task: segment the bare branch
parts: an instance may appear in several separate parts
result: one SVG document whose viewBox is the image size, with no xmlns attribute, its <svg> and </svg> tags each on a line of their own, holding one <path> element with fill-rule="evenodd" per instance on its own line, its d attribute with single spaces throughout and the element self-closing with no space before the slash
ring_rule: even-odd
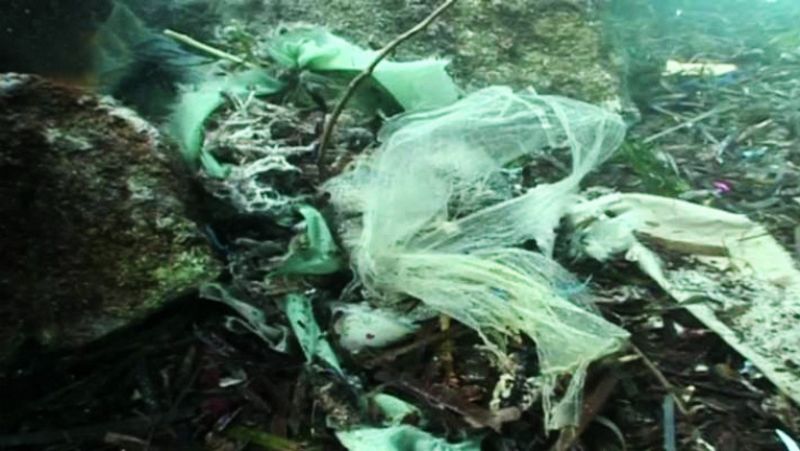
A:
<svg viewBox="0 0 800 451">
<path fill-rule="evenodd" d="M 413 27 L 397 37 L 381 49 L 368 67 L 364 69 L 361 73 L 351 80 L 342 98 L 336 105 L 325 125 L 320 141 L 318 150 L 317 161 L 321 176 L 323 179 L 325 175 L 324 160 L 325 152 L 331 138 L 335 125 L 348 102 L 362 82 L 372 74 L 379 63 L 398 46 L 423 30 L 428 26 L 439 16 L 455 3 L 458 0 L 447 0 L 434 10 L 430 15 Z"/>
</svg>

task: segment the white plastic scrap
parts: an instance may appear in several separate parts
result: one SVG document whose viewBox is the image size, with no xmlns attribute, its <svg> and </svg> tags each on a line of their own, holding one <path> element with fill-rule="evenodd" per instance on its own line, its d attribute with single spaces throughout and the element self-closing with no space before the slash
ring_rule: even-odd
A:
<svg viewBox="0 0 800 451">
<path fill-rule="evenodd" d="M 582 102 L 530 92 L 516 94 L 506 87 L 486 88 L 442 109 L 404 115 L 389 122 L 380 135 L 382 146 L 355 169 L 332 180 L 325 186 L 342 216 L 355 213 L 363 215 L 360 225 L 344 234 L 353 256 L 354 268 L 364 286 L 387 305 L 408 295 L 474 329 L 502 360 L 507 339 L 524 333 L 536 341 L 541 367 L 547 428 L 554 429 L 576 422 L 580 409 L 579 397 L 586 368 L 591 361 L 618 350 L 628 333 L 606 321 L 585 304 L 565 297 L 560 286 L 566 272 L 550 258 L 557 223 L 573 201 L 581 178 L 611 155 L 624 137 L 624 124 L 617 115 Z M 518 161 L 567 148 L 572 157 L 572 173 L 556 183 L 538 185 L 519 196 L 498 202 L 495 190 L 502 170 Z M 565 395 L 553 406 L 553 393 L 557 378 L 567 374 L 573 376 Z M 538 244 L 542 254 L 513 247 L 531 239 Z"/>
<path fill-rule="evenodd" d="M 800 403 L 800 373 L 796 366 L 800 359 L 800 329 L 787 326 L 787 319 L 800 316 L 800 274 L 791 255 L 760 225 L 747 217 L 675 199 L 635 193 L 616 194 L 603 196 L 574 206 L 568 215 L 569 220 L 577 229 L 574 242 L 577 251 L 604 262 L 618 255 L 635 263 L 676 300 L 744 357 L 795 402 Z M 666 250 L 684 255 L 679 265 L 665 265 L 657 250 Z"/>
<path fill-rule="evenodd" d="M 662 75 L 667 76 L 675 75 L 694 76 L 706 75 L 709 76 L 720 76 L 737 71 L 738 69 L 737 65 L 732 64 L 707 62 L 697 63 L 691 63 L 681 62 L 674 60 L 668 60 Z"/>
<path fill-rule="evenodd" d="M 339 342 L 342 347 L 352 352 L 357 352 L 366 348 L 380 348 L 394 343 L 414 333 L 419 328 L 414 322 L 393 312 L 382 309 L 375 309 L 366 304 L 343 304 L 334 308 L 334 313 L 340 315 L 335 324 L 335 329 L 339 337 Z"/>
<path fill-rule="evenodd" d="M 775 431 L 779 438 L 786 447 L 787 451 L 800 451 L 800 446 L 798 446 L 797 442 L 793 439 L 787 434 L 783 431 L 777 428 Z"/>
</svg>

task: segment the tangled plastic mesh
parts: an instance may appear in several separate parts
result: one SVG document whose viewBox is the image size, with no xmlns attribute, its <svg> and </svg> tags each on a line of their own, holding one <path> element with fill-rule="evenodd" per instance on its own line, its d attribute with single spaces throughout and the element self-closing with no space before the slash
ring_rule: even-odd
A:
<svg viewBox="0 0 800 451">
<path fill-rule="evenodd" d="M 525 333 L 536 342 L 540 363 L 547 428 L 558 428 L 575 422 L 580 411 L 579 399 L 585 371 L 591 361 L 617 350 L 627 335 L 625 331 L 604 320 L 588 306 L 562 297 L 558 284 L 565 279 L 564 271 L 550 258 L 557 224 L 571 201 L 583 176 L 610 156 L 624 137 L 624 125 L 617 115 L 578 101 L 528 92 L 517 95 L 504 86 L 483 89 L 447 107 L 431 111 L 405 115 L 390 122 L 381 133 L 382 146 L 355 169 L 330 181 L 326 186 L 342 216 L 360 212 L 361 222 L 343 235 L 353 254 L 354 268 L 367 289 L 388 303 L 403 295 L 419 298 L 432 308 L 450 316 L 478 332 L 488 346 L 503 356 L 507 337 Z M 493 191 L 504 184 L 496 182 L 504 168 L 525 159 L 568 148 L 572 158 L 572 174 L 555 183 L 538 185 L 511 199 Z M 559 376 L 571 375 L 569 386 L 554 405 L 554 392 Z M 511 247 L 534 239 L 542 254 Z"/>
<path fill-rule="evenodd" d="M 300 163 L 313 161 L 313 147 L 311 143 L 316 136 L 313 124 L 302 116 L 298 110 L 269 103 L 252 95 L 244 99 L 232 97 L 229 108 L 206 134 L 205 147 L 209 153 L 231 163 L 228 174 L 223 178 L 205 176 L 204 181 L 207 190 L 215 196 L 225 200 L 241 212 L 263 214 L 279 218 L 290 214 L 297 205 L 305 201 L 312 191 L 308 182 L 303 180 L 303 170 Z"/>
</svg>

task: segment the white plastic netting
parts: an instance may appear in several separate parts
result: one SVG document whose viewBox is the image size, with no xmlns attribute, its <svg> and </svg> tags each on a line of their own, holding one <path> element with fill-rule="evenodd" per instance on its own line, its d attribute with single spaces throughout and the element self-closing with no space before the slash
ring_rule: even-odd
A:
<svg viewBox="0 0 800 451">
<path fill-rule="evenodd" d="M 559 285 L 570 277 L 550 256 L 559 219 L 573 200 L 582 177 L 610 156 L 624 137 L 624 124 L 618 116 L 594 106 L 561 97 L 541 96 L 531 91 L 517 94 L 504 87 L 490 87 L 477 92 L 445 108 L 402 116 L 390 121 L 380 134 L 381 147 L 351 171 L 333 179 L 325 186 L 342 215 L 360 213 L 361 221 L 344 235 L 352 253 L 355 271 L 366 288 L 387 304 L 406 296 L 420 299 L 431 308 L 450 316 L 478 332 L 489 347 L 502 357 L 508 337 L 525 334 L 537 342 L 547 428 L 558 428 L 574 422 L 580 411 L 579 396 L 588 363 L 618 349 L 628 333 L 603 319 L 590 306 L 567 298 Z M 572 154 L 571 175 L 555 183 L 540 184 L 513 198 L 499 192 L 505 168 L 530 158 L 567 150 Z M 556 403 L 554 391 L 560 376 L 571 375 L 569 384 Z M 512 247 L 534 239 L 542 253 Z"/>
</svg>

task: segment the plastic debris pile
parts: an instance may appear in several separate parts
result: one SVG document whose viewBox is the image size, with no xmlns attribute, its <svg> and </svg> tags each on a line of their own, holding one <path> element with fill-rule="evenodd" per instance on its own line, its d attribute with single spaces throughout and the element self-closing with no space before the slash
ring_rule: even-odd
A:
<svg viewBox="0 0 800 451">
<path fill-rule="evenodd" d="M 207 190 L 242 213 L 263 215 L 291 225 L 294 210 L 302 214 L 301 232 L 281 257 L 271 245 L 267 254 L 243 259 L 232 254 L 233 286 L 208 286 L 205 296 L 231 305 L 242 317 L 229 320 L 259 335 L 273 350 L 286 351 L 286 327 L 247 302 L 264 302 L 253 297 L 287 295 L 281 307 L 310 364 L 324 366 L 344 376 L 347 371 L 317 324 L 307 292 L 315 277 L 347 270 L 341 255 L 348 255 L 355 279 L 340 301 L 329 304 L 339 318 L 336 324 L 341 349 L 358 350 L 394 343 L 411 335 L 426 321 L 445 314 L 476 332 L 489 356 L 501 373 L 514 371 L 508 345 L 524 336 L 534 341 L 540 370 L 534 377 L 544 409 L 546 427 L 553 430 L 578 423 L 585 374 L 590 363 L 622 348 L 628 333 L 603 319 L 583 290 L 569 290 L 582 284 L 551 258 L 559 220 L 576 200 L 581 179 L 615 152 L 625 133 L 619 116 L 595 106 L 560 97 L 539 95 L 532 91 L 516 94 L 506 87 L 489 87 L 458 100 L 458 91 L 444 70 L 445 61 L 432 60 L 404 63 L 382 62 L 372 76 L 378 88 L 361 93 L 362 97 L 384 96 L 407 112 L 388 119 L 378 134 L 379 147 L 356 158 L 350 168 L 320 187 L 331 196 L 333 228 L 346 249 L 340 252 L 322 214 L 310 206 L 316 199 L 313 173 L 314 125 L 294 104 L 280 104 L 281 94 L 309 88 L 254 69 L 212 78 L 196 87 L 187 89 L 172 119 L 172 129 L 190 166 L 199 170 Z M 300 80 L 330 81 L 326 74 L 343 72 L 352 76 L 372 62 L 374 55 L 318 28 L 302 27 L 278 33 L 266 48 L 276 63 Z M 415 442 L 430 450 L 443 446 L 422 430 L 393 423 L 339 425 L 338 438 L 351 450 L 381 444 L 380 449 L 406 449 L 389 443 Z M 571 158 L 571 172 L 556 183 L 521 183 L 522 166 L 543 156 Z M 412 298 L 423 302 L 418 308 L 401 313 L 399 306 Z M 239 248 L 259 249 L 258 243 L 239 241 Z M 374 102 L 363 102 L 369 115 L 377 112 Z M 235 280 L 248 272 L 263 279 Z M 473 442 L 452 449 L 477 449 Z"/>
</svg>

